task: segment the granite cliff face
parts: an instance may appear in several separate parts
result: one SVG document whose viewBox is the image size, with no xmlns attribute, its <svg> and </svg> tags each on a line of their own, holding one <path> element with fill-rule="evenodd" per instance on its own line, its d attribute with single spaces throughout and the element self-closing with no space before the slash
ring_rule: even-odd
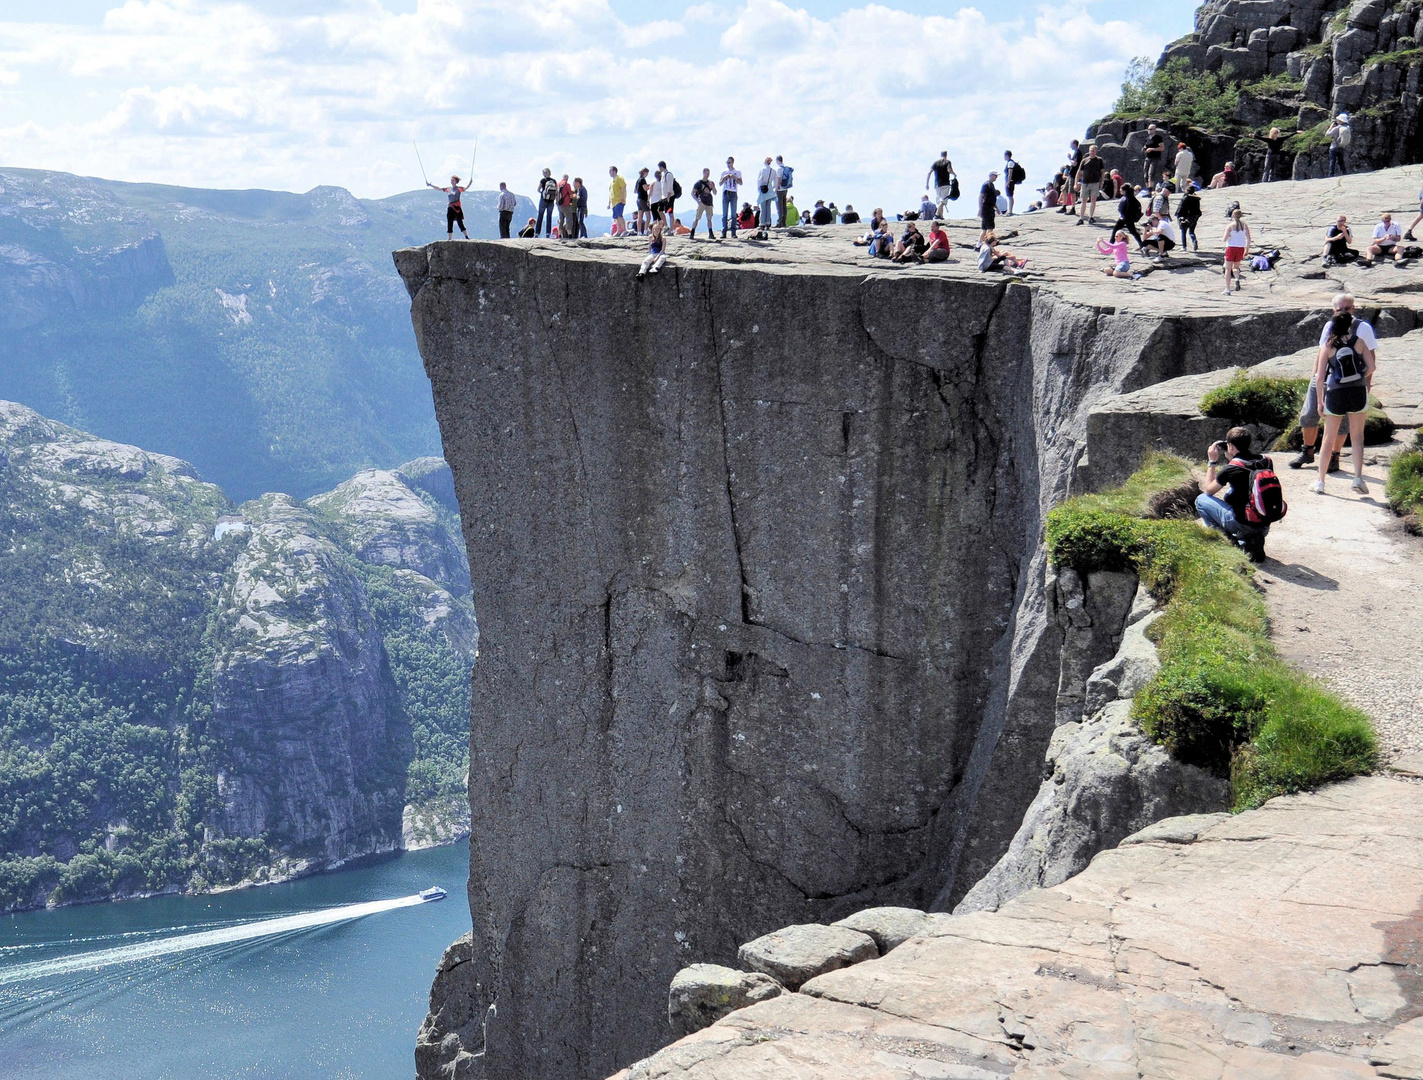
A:
<svg viewBox="0 0 1423 1080">
<path fill-rule="evenodd" d="M 399 471 L 367 471 L 307 505 L 275 493 L 236 507 L 185 461 L 89 436 L 8 401 L 0 406 L 0 612 L 0 909 L 271 880 L 334 866 L 356 857 L 451 840 L 467 831 L 467 678 L 479 643 L 455 515 L 424 489 L 442 487 L 431 460 L 411 463 L 412 482 Z"/>
<path fill-rule="evenodd" d="M 740 943 L 789 923 L 828 921 L 878 903 L 947 910 L 1004 854 L 1034 796 L 1059 709 L 1064 641 L 1039 544 L 1042 513 L 1065 494 L 1079 463 L 1087 408 L 1113 393 L 1318 335 L 1309 307 L 1276 303 L 1249 320 L 1115 310 L 1088 277 L 1052 291 L 959 271 L 889 271 L 857 263 L 847 235 L 832 230 L 765 249 L 703 249 L 661 277 L 636 285 L 631 254 L 593 245 L 442 244 L 398 252 L 461 506 L 483 641 L 473 678 L 471 946 L 456 965 L 463 996 L 441 981 L 417 1054 L 421 1076 L 586 1077 L 606 1075 L 665 1041 L 665 987 L 686 961 L 731 961 Z M 1120 623 L 1075 668 L 1082 679 L 1115 650 Z"/>
</svg>

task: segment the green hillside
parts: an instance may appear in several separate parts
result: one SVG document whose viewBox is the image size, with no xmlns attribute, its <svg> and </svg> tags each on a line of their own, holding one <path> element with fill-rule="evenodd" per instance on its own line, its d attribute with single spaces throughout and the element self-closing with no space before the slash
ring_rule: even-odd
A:
<svg viewBox="0 0 1423 1080">
<path fill-rule="evenodd" d="M 362 467 L 387 467 L 440 450 L 430 394 L 409 324 L 408 299 L 391 262 L 391 250 L 444 237 L 443 197 L 423 190 L 376 201 L 356 199 L 342 189 L 324 186 L 303 194 L 195 189 L 114 182 L 32 170 L 0 169 L 0 394 L 81 429 L 187 460 L 239 501 L 275 489 L 302 498 L 332 486 Z M 492 192 L 465 196 L 471 234 L 490 237 L 498 232 Z"/>
</svg>

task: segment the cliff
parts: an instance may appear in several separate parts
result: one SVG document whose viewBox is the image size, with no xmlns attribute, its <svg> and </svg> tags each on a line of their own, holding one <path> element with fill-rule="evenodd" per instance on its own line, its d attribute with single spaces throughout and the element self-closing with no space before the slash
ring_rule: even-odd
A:
<svg viewBox="0 0 1423 1080">
<path fill-rule="evenodd" d="M 1168 46 L 1141 92 L 1127 96 L 1123 111 L 1091 126 L 1088 131 L 1112 167 L 1126 167 L 1129 178 L 1138 179 L 1147 122 L 1155 119 L 1194 151 L 1203 182 L 1232 160 L 1248 181 L 1262 179 L 1266 146 L 1261 140 L 1276 125 L 1289 137 L 1274 179 L 1305 179 L 1328 175 L 1328 122 L 1341 111 L 1350 113 L 1353 133 L 1348 159 L 1354 172 L 1423 161 L 1423 48 L 1419 46 L 1421 5 L 1412 0 L 1208 0 L 1196 11 L 1194 31 Z"/>
<path fill-rule="evenodd" d="M 468 672 L 478 645 L 456 517 L 436 499 L 395 471 L 366 471 L 307 505 L 276 493 L 237 507 L 184 461 L 82 433 L 13 403 L 0 402 L 0 611 L 0 910 L 179 889 L 198 890 L 276 879 L 339 865 L 353 858 L 454 839 L 469 828 L 462 806 L 467 760 Z M 439 489 L 438 470 L 427 460 L 411 464 L 419 483 Z"/>
<path fill-rule="evenodd" d="M 1083 460 L 1088 412 L 1123 390 L 1298 349 L 1316 338 L 1334 282 L 1293 261 L 1261 288 L 1224 300 L 1189 255 L 1135 283 L 1103 282 L 1087 238 L 1050 214 L 1018 219 L 1013 245 L 1049 274 L 1012 282 L 957 261 L 940 268 L 897 269 L 865 259 L 842 229 L 798 231 L 765 245 L 678 245 L 666 274 L 635 283 L 636 254 L 614 244 L 438 244 L 397 253 L 459 498 L 483 638 L 472 711 L 472 943 L 457 966 L 465 997 L 441 985 L 416 1056 L 422 1076 L 604 1076 L 665 1041 L 665 987 L 684 962 L 731 960 L 739 944 L 788 923 L 827 922 L 874 904 L 951 909 L 1006 851 L 1036 793 L 1051 734 L 1084 700 L 1062 695 L 1116 649 L 1123 626 L 1106 627 L 1096 656 L 1071 656 L 1040 548 L 1042 515 L 1072 487 L 1112 464 Z M 1297 197 L 1253 204 L 1260 237 L 1312 246 L 1312 224 Z M 1413 328 L 1417 318 L 1406 302 L 1373 302 L 1385 334 Z"/>
</svg>

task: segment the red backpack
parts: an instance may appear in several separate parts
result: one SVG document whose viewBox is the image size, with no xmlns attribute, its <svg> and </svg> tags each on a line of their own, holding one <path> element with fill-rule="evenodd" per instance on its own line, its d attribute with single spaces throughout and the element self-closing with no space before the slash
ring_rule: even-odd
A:
<svg viewBox="0 0 1423 1080">
<path fill-rule="evenodd" d="M 1283 496 L 1282 486 L 1269 457 L 1261 456 L 1252 464 L 1240 458 L 1231 459 L 1230 464 L 1245 469 L 1249 476 L 1248 496 L 1245 507 L 1245 522 L 1254 527 L 1266 526 L 1282 520 L 1286 515 L 1288 508 Z"/>
</svg>

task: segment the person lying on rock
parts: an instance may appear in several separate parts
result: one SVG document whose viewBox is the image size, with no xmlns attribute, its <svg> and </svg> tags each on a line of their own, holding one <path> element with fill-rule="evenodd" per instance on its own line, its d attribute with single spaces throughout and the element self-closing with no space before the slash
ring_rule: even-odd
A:
<svg viewBox="0 0 1423 1080">
<path fill-rule="evenodd" d="M 1365 267 L 1372 266 L 1377 259 L 1389 259 L 1396 262 L 1399 256 L 1399 245 L 1402 239 L 1401 229 L 1392 219 L 1390 213 L 1385 212 L 1373 232 L 1373 243 L 1369 249 L 1369 257 L 1360 264 Z"/>
<path fill-rule="evenodd" d="M 1359 252 L 1351 246 L 1353 237 L 1345 214 L 1340 214 L 1326 232 L 1326 242 L 1323 252 L 1323 265 L 1327 267 L 1352 261 L 1358 257 Z"/>
<path fill-rule="evenodd" d="M 1103 268 L 1103 272 L 1109 276 L 1124 278 L 1140 277 L 1141 275 L 1132 271 L 1129 256 L 1128 234 L 1126 230 L 1120 228 L 1114 231 L 1111 243 L 1099 238 L 1097 242 L 1097 250 L 1102 254 L 1110 257 L 1109 265 Z"/>
<path fill-rule="evenodd" d="M 1208 474 L 1194 505 L 1203 525 L 1225 534 L 1244 550 L 1252 562 L 1261 562 L 1265 559 L 1264 544 L 1272 521 L 1283 517 L 1283 501 L 1270 458 L 1252 452 L 1252 433 L 1244 427 L 1233 427 L 1226 434 L 1225 439 L 1212 443 L 1207 452 Z"/>
</svg>

